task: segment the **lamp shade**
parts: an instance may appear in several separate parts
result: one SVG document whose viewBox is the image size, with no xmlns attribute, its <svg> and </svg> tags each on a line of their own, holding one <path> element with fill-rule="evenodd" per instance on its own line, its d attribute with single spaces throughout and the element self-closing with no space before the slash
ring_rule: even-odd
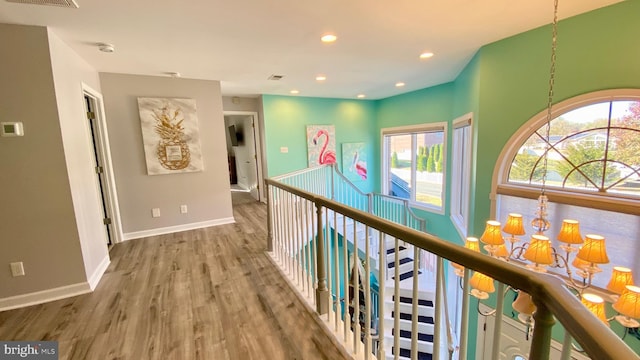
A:
<svg viewBox="0 0 640 360">
<path fill-rule="evenodd" d="M 473 276 L 471 277 L 470 281 L 470 285 L 476 292 L 471 291 L 473 295 L 480 298 L 485 298 L 489 297 L 487 293 L 491 293 L 495 292 L 494 279 L 486 275 L 479 272 L 475 272 Z M 477 296 L 479 292 L 480 296 Z"/>
<path fill-rule="evenodd" d="M 473 237 L 467 237 L 465 243 L 465 248 L 478 252 L 480 252 L 479 241 L 477 238 Z M 463 266 L 453 262 L 451 262 L 451 264 L 455 269 L 459 270 L 458 272 L 461 276 L 463 275 L 462 271 L 464 268 Z"/>
<path fill-rule="evenodd" d="M 625 290 L 627 285 L 633 285 L 633 278 L 631 269 L 623 267 L 614 267 L 610 281 L 607 285 L 607 289 L 617 294 L 621 294 Z"/>
<path fill-rule="evenodd" d="M 584 270 L 584 269 L 589 267 L 591 263 L 584 261 L 577 257 L 575 257 L 571 265 L 580 270 Z"/>
<path fill-rule="evenodd" d="M 476 251 L 476 252 L 480 252 L 479 240 L 477 238 L 473 237 L 467 237 L 465 243 L 465 248 Z"/>
<path fill-rule="evenodd" d="M 505 245 L 506 244 L 503 244 L 498 246 L 494 254 L 497 257 L 504 258 L 508 258 L 510 254 Z"/>
<path fill-rule="evenodd" d="M 484 243 L 488 245 L 500 245 L 504 243 L 504 240 L 501 233 L 500 226 L 500 222 L 492 220 L 486 222 L 486 226 L 484 232 L 481 237 L 480 240 Z"/>
<path fill-rule="evenodd" d="M 589 293 L 584 293 L 582 297 L 581 301 L 587 308 L 590 311 L 598 318 L 608 325 L 609 325 L 605 312 L 604 302 L 603 298 L 597 295 Z"/>
<path fill-rule="evenodd" d="M 536 308 L 532 300 L 532 296 L 525 292 L 520 290 L 516 299 L 512 304 L 513 309 L 521 314 L 527 315 L 531 315 L 535 312 Z"/>
<path fill-rule="evenodd" d="M 587 262 L 592 263 L 599 264 L 610 263 L 606 252 L 605 243 L 605 239 L 603 236 L 591 234 L 587 234 L 585 238 L 585 242 L 581 249 L 578 252 L 577 257 Z"/>
<path fill-rule="evenodd" d="M 549 238 L 543 235 L 534 234 L 532 237 L 529 245 L 523 256 L 526 259 L 536 264 L 548 265 L 553 263 L 553 260 L 551 246 Z"/>
<path fill-rule="evenodd" d="M 631 285 L 627 285 L 617 301 L 613 305 L 613 309 L 621 314 L 634 319 L 640 318 L 640 287 Z"/>
<path fill-rule="evenodd" d="M 569 219 L 563 221 L 560 231 L 558 235 L 558 240 L 564 243 L 571 244 L 579 244 L 583 243 L 583 240 L 579 230 L 579 222 L 575 220 L 567 220 Z"/>
<path fill-rule="evenodd" d="M 503 229 L 504 232 L 513 235 L 524 235 L 525 233 L 523 222 L 523 218 L 521 214 L 513 213 L 509 213 L 506 223 Z"/>
</svg>

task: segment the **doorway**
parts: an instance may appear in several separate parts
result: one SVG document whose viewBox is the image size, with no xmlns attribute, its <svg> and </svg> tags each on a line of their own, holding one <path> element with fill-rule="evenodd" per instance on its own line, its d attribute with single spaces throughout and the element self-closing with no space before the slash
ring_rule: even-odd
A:
<svg viewBox="0 0 640 360">
<path fill-rule="evenodd" d="M 244 193 L 248 194 L 253 201 L 264 201 L 264 196 L 262 190 L 262 159 L 260 135 L 257 113 L 253 112 L 233 111 L 225 111 L 224 116 L 227 144 L 227 149 L 229 168 L 229 177 L 232 192 Z M 246 195 L 240 195 L 235 197 L 249 199 Z"/>
<path fill-rule="evenodd" d="M 101 95 L 83 84 L 83 98 L 88 124 L 92 154 L 96 183 L 99 192 L 101 212 L 108 246 L 110 246 L 121 241 L 122 236 L 117 205 L 115 186 L 109 152 L 108 139 L 104 114 L 103 102 Z"/>
</svg>

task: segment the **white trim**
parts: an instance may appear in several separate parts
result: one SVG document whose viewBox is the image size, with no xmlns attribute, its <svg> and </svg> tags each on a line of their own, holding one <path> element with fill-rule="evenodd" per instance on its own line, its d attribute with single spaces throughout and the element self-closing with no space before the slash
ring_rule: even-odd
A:
<svg viewBox="0 0 640 360">
<path fill-rule="evenodd" d="M 245 115 L 252 116 L 253 120 L 254 128 L 253 127 L 255 150 L 256 159 L 257 175 L 257 180 L 259 188 L 259 192 L 258 192 L 260 199 L 258 200 L 266 204 L 266 199 L 262 159 L 263 159 L 262 142 L 262 135 L 259 118 L 258 117 L 258 112 L 250 111 L 223 111 L 223 115 Z"/>
<path fill-rule="evenodd" d="M 515 156 L 521 144 L 529 138 L 533 132 L 540 128 L 547 121 L 547 109 L 544 109 L 523 124 L 508 140 L 499 155 L 493 173 L 491 185 L 490 199 L 491 203 L 490 216 L 495 217 L 497 206 L 497 189 L 498 185 L 504 185 L 508 184 L 508 172 L 511 161 Z M 559 102 L 552 107 L 551 116 L 551 120 L 569 111 L 591 104 L 599 102 L 627 100 L 636 101 L 640 101 L 640 89 L 627 88 L 623 89 L 604 90 L 593 92 L 576 96 Z M 509 158 L 509 162 L 504 160 Z"/>
<path fill-rule="evenodd" d="M 389 166 L 389 161 L 385 154 L 388 150 L 385 140 L 385 136 L 391 135 L 414 135 L 415 133 L 443 131 L 442 155 L 443 159 L 442 178 L 442 186 L 441 199 L 442 205 L 439 207 L 433 205 L 422 203 L 409 199 L 409 204 L 414 208 L 424 211 L 437 214 L 444 215 L 446 206 L 447 177 L 448 157 L 448 122 L 434 122 L 412 125 L 384 128 L 380 129 L 381 139 L 381 173 L 382 185 L 381 187 L 383 194 L 387 194 L 389 190 L 388 185 L 389 180 L 387 176 L 386 171 Z M 412 173 L 415 173 L 417 164 L 412 160 Z M 414 145 L 414 137 L 412 136 L 412 152 Z M 412 176 L 412 179 L 415 183 L 415 176 Z"/>
<path fill-rule="evenodd" d="M 96 288 L 98 284 L 108 267 L 110 263 L 110 259 L 108 255 L 103 258 L 103 259 L 91 276 L 89 277 L 88 281 L 90 288 L 92 291 Z"/>
<path fill-rule="evenodd" d="M 103 162 L 106 181 L 109 189 L 105 189 L 106 193 L 107 207 L 112 218 L 113 232 L 113 245 L 123 241 L 123 232 L 115 178 L 111 156 L 108 132 L 106 124 L 106 116 L 104 108 L 104 103 L 102 95 L 88 85 L 83 82 L 81 84 L 83 96 L 88 95 L 96 100 L 96 119 L 98 126 L 98 137 L 100 144 L 100 150 Z"/>
<path fill-rule="evenodd" d="M 463 240 L 468 235 L 471 189 L 471 171 L 473 167 L 472 149 L 473 147 L 473 113 L 470 112 L 457 118 L 452 121 L 452 126 L 453 130 L 451 133 L 452 142 L 451 155 L 451 191 L 449 212 L 450 218 L 456 230 Z M 462 129 L 467 127 L 469 130 L 469 136 L 465 145 L 466 151 L 464 156 L 467 160 L 466 166 L 459 175 L 462 179 L 462 187 L 466 187 L 466 199 L 464 199 L 464 209 L 460 209 L 453 205 L 458 203 L 458 197 L 462 195 L 462 191 L 459 193 L 455 191 L 454 184 L 457 180 L 456 176 L 457 172 L 455 170 L 456 163 L 454 146 L 456 146 L 455 137 L 457 130 Z M 460 217 L 458 212 L 463 213 Z"/>
<path fill-rule="evenodd" d="M 235 223 L 235 219 L 232 217 L 224 218 L 206 221 L 179 225 L 167 227 L 151 229 L 127 233 L 125 233 L 123 237 L 123 241 L 125 241 L 147 237 L 167 234 L 203 228 L 227 224 Z"/>
<path fill-rule="evenodd" d="M 84 282 L 40 291 L 14 296 L 0 299 L 0 312 L 44 303 L 80 295 L 92 292 L 89 282 Z"/>
</svg>

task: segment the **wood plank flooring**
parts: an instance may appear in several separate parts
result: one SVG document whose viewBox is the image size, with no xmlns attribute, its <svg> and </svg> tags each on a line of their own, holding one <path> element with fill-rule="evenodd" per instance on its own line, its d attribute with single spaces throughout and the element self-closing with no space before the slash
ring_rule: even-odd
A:
<svg viewBox="0 0 640 360">
<path fill-rule="evenodd" d="M 264 253 L 266 246 L 266 205 L 255 202 L 234 206 L 235 224 L 226 225 L 130 241 L 115 245 L 111 252 L 112 262 L 94 293 L 21 309 L 0 312 L 0 340 L 59 340 L 60 359 L 222 359 L 348 359 L 323 331 L 286 283 Z"/>
</svg>

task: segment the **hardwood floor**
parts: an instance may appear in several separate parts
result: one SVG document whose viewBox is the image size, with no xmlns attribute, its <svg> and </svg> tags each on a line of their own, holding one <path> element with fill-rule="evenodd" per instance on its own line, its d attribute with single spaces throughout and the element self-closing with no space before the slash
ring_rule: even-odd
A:
<svg viewBox="0 0 640 360">
<path fill-rule="evenodd" d="M 235 224 L 152 237 L 116 244 L 111 251 L 112 262 L 94 293 L 40 305 L 0 313 L 0 340 L 59 340 L 60 359 L 262 359 L 347 359 L 327 336 L 291 290 L 264 253 L 266 245 L 266 205 L 255 202 L 234 206 Z"/>
</svg>

